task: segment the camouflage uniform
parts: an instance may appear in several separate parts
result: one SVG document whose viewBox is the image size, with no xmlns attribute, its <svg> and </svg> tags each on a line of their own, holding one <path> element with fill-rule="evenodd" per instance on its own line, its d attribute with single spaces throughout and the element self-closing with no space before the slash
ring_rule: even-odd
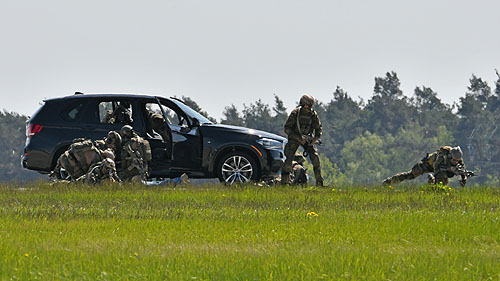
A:
<svg viewBox="0 0 500 281">
<path fill-rule="evenodd" d="M 461 151 L 459 147 L 453 148 L 449 146 L 442 146 L 438 151 L 428 154 L 412 167 L 410 171 L 399 173 L 384 180 L 383 184 L 387 185 L 390 184 L 396 184 L 403 181 L 415 179 L 417 177 L 426 173 L 434 173 L 429 175 L 429 183 L 432 184 L 438 183 L 447 185 L 449 181 L 449 178 L 454 176 L 458 165 L 462 165 L 465 170 L 465 165 L 461 156 Z M 460 157 L 452 157 L 452 149 L 460 150 Z"/>
<path fill-rule="evenodd" d="M 121 151 L 121 170 L 119 173 L 119 177 L 124 181 L 128 181 L 133 180 L 137 181 L 144 180 L 148 177 L 148 165 L 147 161 L 151 161 L 151 150 L 148 142 L 140 137 L 132 130 L 130 126 L 126 125 L 121 131 L 123 143 Z M 127 130 L 123 129 L 128 126 Z"/>
<path fill-rule="evenodd" d="M 321 137 L 322 131 L 322 125 L 316 112 L 312 108 L 312 103 L 309 109 L 302 105 L 299 106 L 294 109 L 289 116 L 284 126 L 285 132 L 288 136 L 288 142 L 285 147 L 284 151 L 286 159 L 282 171 L 282 175 L 283 183 L 287 185 L 290 172 L 291 172 L 293 158 L 298 148 L 302 145 L 305 151 L 307 152 L 313 166 L 317 186 L 323 186 L 323 180 L 321 173 L 320 159 L 316 149 L 313 145 L 307 146 L 301 144 L 301 142 L 307 138 L 316 141 Z"/>
<path fill-rule="evenodd" d="M 117 174 L 115 164 L 113 160 L 109 158 L 105 158 L 105 159 L 97 163 L 92 166 L 87 174 L 82 176 L 76 180 L 79 182 L 82 182 L 88 184 L 99 184 L 105 181 L 112 182 L 119 182 L 121 181 Z"/>
<path fill-rule="evenodd" d="M 121 102 L 115 109 L 114 111 L 108 110 L 105 115 L 103 119 L 103 123 L 116 124 L 121 124 L 132 125 L 133 121 L 132 116 L 130 109 L 129 110 L 130 104 L 127 102 Z"/>
<path fill-rule="evenodd" d="M 292 160 L 292 176 L 293 174 L 292 181 L 292 185 L 306 185 L 308 182 L 307 170 L 303 165 L 305 161 L 305 158 L 301 155 L 295 155 L 294 160 L 293 162 Z"/>
</svg>

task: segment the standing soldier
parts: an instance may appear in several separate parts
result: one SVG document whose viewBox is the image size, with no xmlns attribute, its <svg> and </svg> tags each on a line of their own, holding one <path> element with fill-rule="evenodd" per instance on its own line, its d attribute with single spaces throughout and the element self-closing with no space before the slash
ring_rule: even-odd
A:
<svg viewBox="0 0 500 281">
<path fill-rule="evenodd" d="M 124 181 L 131 181 L 129 180 L 139 181 L 146 180 L 148 173 L 148 166 L 147 161 L 151 161 L 151 150 L 148 142 L 136 134 L 131 126 L 126 125 L 121 128 L 120 133 L 122 138 L 121 161 L 121 170 L 118 177 Z"/>
<path fill-rule="evenodd" d="M 462 158 L 462 151 L 460 147 L 441 146 L 438 151 L 428 154 L 412 167 L 410 171 L 399 173 L 391 177 L 386 178 L 383 182 L 383 185 L 397 184 L 398 183 L 407 180 L 411 180 L 425 173 L 432 173 L 435 175 L 429 174 L 429 184 L 435 184 L 437 183 L 447 185 L 449 178 L 455 175 L 461 175 L 462 177 L 460 181 L 462 186 L 465 186 L 467 177 L 472 176 L 471 172 L 465 171 L 465 165 Z"/>
<path fill-rule="evenodd" d="M 289 175 L 291 171 L 293 158 L 299 146 L 303 146 L 304 150 L 308 155 L 312 163 L 317 186 L 323 186 L 323 180 L 321 173 L 320 159 L 314 144 L 316 144 L 321 136 L 322 132 L 322 126 L 317 113 L 313 110 L 314 98 L 309 95 L 303 95 L 300 100 L 299 106 L 294 109 L 289 116 L 284 126 L 285 132 L 288 136 L 288 142 L 285 147 L 285 155 L 286 159 L 282 171 L 282 184 L 289 184 Z"/>
</svg>

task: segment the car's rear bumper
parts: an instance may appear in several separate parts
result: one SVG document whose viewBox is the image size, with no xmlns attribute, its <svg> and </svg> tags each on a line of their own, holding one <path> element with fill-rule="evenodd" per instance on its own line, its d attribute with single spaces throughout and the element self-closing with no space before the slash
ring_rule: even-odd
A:
<svg viewBox="0 0 500 281">
<path fill-rule="evenodd" d="M 35 150 L 31 150 L 29 151 L 25 151 L 22 157 L 21 158 L 21 164 L 23 168 L 40 172 L 41 173 L 49 173 L 50 171 L 50 163 L 46 160 L 50 159 L 50 155 L 47 153 L 43 151 Z"/>
</svg>

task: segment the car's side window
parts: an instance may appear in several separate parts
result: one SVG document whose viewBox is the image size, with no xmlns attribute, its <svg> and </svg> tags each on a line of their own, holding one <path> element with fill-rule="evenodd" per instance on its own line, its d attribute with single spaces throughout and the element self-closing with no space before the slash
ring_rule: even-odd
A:
<svg viewBox="0 0 500 281">
<path fill-rule="evenodd" d="M 83 111 L 84 105 L 83 103 L 74 103 L 63 110 L 61 114 L 62 119 L 66 121 L 77 121 Z"/>
<path fill-rule="evenodd" d="M 99 110 L 99 119 L 101 123 L 105 123 L 106 115 L 108 112 L 112 112 L 113 110 L 112 102 L 108 101 L 104 101 L 106 102 L 100 102 L 98 106 Z"/>
<path fill-rule="evenodd" d="M 115 101 L 102 101 L 98 104 L 98 108 L 99 122 L 101 123 L 110 124 L 131 125 L 133 124 L 132 113 L 132 108 L 130 102 L 123 100 L 124 101 L 119 101 L 113 100 Z"/>
<path fill-rule="evenodd" d="M 159 106 L 157 103 L 146 103 L 146 107 L 147 111 L 152 112 L 163 115 Z"/>
<path fill-rule="evenodd" d="M 188 125 L 186 120 L 183 115 L 180 114 L 176 111 L 168 106 L 164 104 L 161 104 L 161 105 L 167 116 L 168 119 L 169 117 L 169 123 L 180 127 L 187 127 Z"/>
</svg>

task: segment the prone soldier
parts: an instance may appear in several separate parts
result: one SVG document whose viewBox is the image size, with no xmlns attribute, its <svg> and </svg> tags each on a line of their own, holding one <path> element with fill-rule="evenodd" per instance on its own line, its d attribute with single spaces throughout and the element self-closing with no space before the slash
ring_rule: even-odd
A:
<svg viewBox="0 0 500 281">
<path fill-rule="evenodd" d="M 474 173 L 465 169 L 465 165 L 462 156 L 462 151 L 460 147 L 442 146 L 438 151 L 428 154 L 412 167 L 410 171 L 399 173 L 391 177 L 386 178 L 382 183 L 383 185 L 396 184 L 405 180 L 411 180 L 425 173 L 430 173 L 428 183 L 433 184 L 439 183 L 440 184 L 447 185 L 450 177 L 461 175 L 460 183 L 463 187 L 466 184 L 467 178 L 474 176 Z"/>
<path fill-rule="evenodd" d="M 95 164 L 90 168 L 88 173 L 82 176 L 75 181 L 79 182 L 83 182 L 87 184 L 99 184 L 105 181 L 112 182 L 119 182 L 121 181 L 117 174 L 116 169 L 115 163 L 112 157 L 106 157 L 101 161 Z"/>
<path fill-rule="evenodd" d="M 309 95 L 303 95 L 300 100 L 299 106 L 294 109 L 289 116 L 284 126 L 285 132 L 288 136 L 288 142 L 285 147 L 285 151 L 284 151 L 286 159 L 283 167 L 281 176 L 283 184 L 289 184 L 289 177 L 292 167 L 293 158 L 299 146 L 303 146 L 304 150 L 308 155 L 312 163 L 317 186 L 323 186 L 323 179 L 321 173 L 320 159 L 317 150 L 314 146 L 318 141 L 322 133 L 322 126 L 318 116 L 312 107 L 314 104 L 314 98 Z"/>
</svg>

